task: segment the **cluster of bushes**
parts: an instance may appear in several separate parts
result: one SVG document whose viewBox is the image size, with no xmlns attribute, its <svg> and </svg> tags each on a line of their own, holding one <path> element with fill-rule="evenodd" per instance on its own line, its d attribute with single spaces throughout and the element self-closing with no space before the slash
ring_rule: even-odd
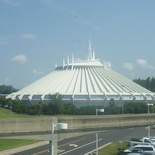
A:
<svg viewBox="0 0 155 155">
<path fill-rule="evenodd" d="M 59 115 L 63 114 L 68 115 L 95 115 L 96 113 L 96 109 L 104 109 L 104 113 L 97 113 L 100 114 L 112 114 L 131 113 L 137 114 L 140 113 L 147 113 L 148 110 L 147 107 L 146 103 L 132 102 L 128 103 L 124 103 L 124 104 L 122 107 L 118 106 L 116 106 L 115 102 L 112 98 L 111 101 L 110 100 L 109 105 L 105 107 L 101 106 L 88 106 L 77 108 L 75 105 L 71 104 L 64 103 L 61 95 L 52 95 L 51 94 L 50 99 L 48 104 L 46 104 L 42 101 L 35 105 L 27 106 L 25 104 L 18 100 L 5 99 L 4 97 L 0 97 L 0 106 L 6 108 L 11 109 L 13 112 L 20 113 L 28 114 L 33 115 Z M 153 113 L 154 109 L 154 107 L 152 106 L 150 106 L 150 113 Z"/>
</svg>

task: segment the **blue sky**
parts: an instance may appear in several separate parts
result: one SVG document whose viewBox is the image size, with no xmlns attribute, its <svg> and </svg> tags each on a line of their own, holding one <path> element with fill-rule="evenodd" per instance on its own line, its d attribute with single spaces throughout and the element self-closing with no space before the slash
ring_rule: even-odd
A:
<svg viewBox="0 0 155 155">
<path fill-rule="evenodd" d="M 20 89 L 53 71 L 56 63 L 61 66 L 63 57 L 67 60 L 67 56 L 71 56 L 73 53 L 75 58 L 85 59 L 87 51 L 89 36 L 91 39 L 93 48 L 96 54 L 96 58 L 100 58 L 101 62 L 108 61 L 110 62 L 113 70 L 132 80 L 138 78 L 145 79 L 148 77 L 154 77 L 155 65 L 155 6 L 155 0 L 78 0 L 0 0 L 0 84 L 12 85 L 16 88 Z"/>
</svg>

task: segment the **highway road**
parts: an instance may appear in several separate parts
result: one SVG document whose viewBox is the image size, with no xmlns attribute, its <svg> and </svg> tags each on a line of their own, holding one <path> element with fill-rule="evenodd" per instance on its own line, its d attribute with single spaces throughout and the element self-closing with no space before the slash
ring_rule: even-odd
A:
<svg viewBox="0 0 155 155">
<path fill-rule="evenodd" d="M 96 135 L 95 133 L 93 134 L 85 135 L 72 138 L 65 139 L 58 142 L 58 154 L 61 155 L 83 155 L 93 150 L 95 150 L 96 146 Z M 100 147 L 110 142 L 117 141 L 128 140 L 133 137 L 143 137 L 148 135 L 148 131 L 144 128 L 146 127 L 132 127 L 134 128 L 130 128 L 116 129 L 106 130 L 102 132 L 98 133 L 98 146 Z M 50 146 L 49 145 L 45 145 L 40 147 L 39 147 L 25 151 L 19 153 L 13 154 L 16 155 L 48 155 L 50 154 L 49 151 Z M 150 136 L 155 136 L 155 131 L 151 130 Z"/>
</svg>

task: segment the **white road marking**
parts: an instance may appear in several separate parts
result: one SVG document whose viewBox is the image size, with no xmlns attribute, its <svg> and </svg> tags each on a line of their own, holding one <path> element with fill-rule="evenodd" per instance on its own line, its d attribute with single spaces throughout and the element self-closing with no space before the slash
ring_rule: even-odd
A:
<svg viewBox="0 0 155 155">
<path fill-rule="evenodd" d="M 77 147 L 79 145 L 73 144 L 69 144 L 69 146 Z"/>
<path fill-rule="evenodd" d="M 57 150 L 58 153 L 64 152 L 66 150 Z"/>
<path fill-rule="evenodd" d="M 60 154 L 58 155 L 62 155 L 65 154 L 69 152 L 71 152 L 78 149 L 86 146 L 97 142 L 95 141 L 88 143 L 84 145 L 77 147 L 73 149 Z M 101 139 L 97 140 L 99 141 L 103 140 Z"/>
</svg>

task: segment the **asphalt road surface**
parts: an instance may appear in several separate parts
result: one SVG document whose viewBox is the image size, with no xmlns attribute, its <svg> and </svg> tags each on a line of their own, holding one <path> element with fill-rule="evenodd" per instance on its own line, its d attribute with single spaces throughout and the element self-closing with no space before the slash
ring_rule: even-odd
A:
<svg viewBox="0 0 155 155">
<path fill-rule="evenodd" d="M 96 134 L 88 134 L 90 135 L 86 135 L 72 138 L 65 139 L 58 142 L 58 154 L 61 155 L 83 155 L 96 149 Z M 137 138 L 140 137 L 148 136 L 148 130 L 144 127 L 132 127 L 134 128 L 130 128 L 116 129 L 106 130 L 102 132 L 98 133 L 98 147 L 100 147 L 110 142 L 116 141 L 129 140 L 130 138 L 137 137 Z M 25 151 L 14 154 L 15 155 L 48 155 L 50 154 L 49 150 L 50 146 L 49 145 L 46 145 L 39 147 Z M 155 136 L 155 131 L 151 129 L 150 136 Z"/>
</svg>

